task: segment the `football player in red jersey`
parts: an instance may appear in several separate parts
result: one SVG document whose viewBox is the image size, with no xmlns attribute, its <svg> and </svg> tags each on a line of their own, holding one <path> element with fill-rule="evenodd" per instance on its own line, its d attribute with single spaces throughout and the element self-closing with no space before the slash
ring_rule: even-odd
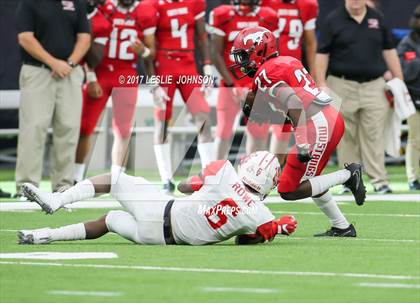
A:
<svg viewBox="0 0 420 303">
<path fill-rule="evenodd" d="M 305 47 L 305 58 L 310 72 L 314 70 L 317 42 L 315 30 L 317 14 L 318 14 L 318 5 L 317 0 L 262 0 L 263 4 L 269 6 L 277 12 L 278 22 L 278 27 L 274 34 L 279 39 L 278 44 L 278 51 L 281 56 L 290 56 L 302 61 L 302 43 Z M 291 129 L 289 124 L 283 125 L 272 125 L 273 134 L 270 147 L 271 152 L 277 154 L 282 164 L 285 158 L 284 151 L 287 147 L 289 142 Z"/>
<path fill-rule="evenodd" d="M 296 144 L 292 148 L 287 157 L 285 166 L 279 179 L 278 191 L 283 199 L 294 200 L 311 197 L 318 206 L 330 220 L 332 226 L 330 230 L 317 236 L 340 236 L 344 237 L 357 236 L 353 225 L 349 223 L 339 209 L 328 189 L 332 186 L 345 183 L 350 188 L 355 197 L 356 202 L 359 206 L 364 203 L 366 192 L 363 182 L 361 165 L 354 163 L 347 165 L 345 169 L 319 177 L 344 133 L 344 121 L 339 112 L 330 105 L 332 99 L 316 86 L 310 75 L 302 65 L 300 61 L 292 57 L 278 55 L 275 35 L 267 29 L 262 27 L 243 29 L 235 40 L 232 52 L 236 63 L 231 69 L 239 68 L 244 75 L 254 78 L 252 90 L 247 96 L 243 108 L 244 114 L 251 120 L 262 123 L 282 124 L 287 116 L 291 120 L 294 130 Z"/>
<path fill-rule="evenodd" d="M 145 0 L 155 8 L 157 19 L 156 42 L 158 50 L 155 61 L 147 63 L 148 74 L 156 75 L 163 79 L 171 78 L 171 81 L 163 81 L 152 89 L 156 105 L 155 110 L 155 151 L 159 172 L 166 192 L 174 192 L 174 186 L 172 179 L 172 168 L 170 146 L 167 140 L 167 130 L 168 124 L 172 117 L 172 108 L 175 91 L 178 88 L 189 111 L 192 115 L 198 130 L 198 150 L 203 168 L 213 160 L 214 152 L 213 139 L 211 135 L 209 114 L 210 109 L 203 95 L 202 84 L 195 81 L 184 83 L 179 81 L 186 76 L 197 77 L 198 73 L 196 67 L 194 55 L 195 48 L 194 37 L 197 38 L 199 49 L 204 66 L 203 71 L 205 75 L 211 75 L 211 68 L 209 56 L 209 47 L 207 34 L 205 28 L 205 0 Z"/>
<path fill-rule="evenodd" d="M 92 92 L 84 88 L 84 101 L 82 115 L 81 132 L 76 157 L 76 172 L 78 176 L 83 176 L 85 166 L 84 162 L 90 148 L 90 138 L 109 97 L 112 96 L 113 108 L 113 123 L 114 141 L 112 151 L 112 165 L 125 166 L 127 151 L 136 104 L 138 89 L 138 82 L 129 80 L 137 77 L 136 63 L 139 55 L 143 57 L 154 56 L 155 48 L 154 33 L 156 29 L 155 19 L 153 15 L 148 15 L 151 10 L 147 6 L 134 0 L 119 0 L 116 6 L 110 1 L 105 3 L 101 9 L 112 24 L 112 31 L 104 49 L 104 57 L 100 64 L 95 68 L 96 77 L 89 76 L 88 82 L 97 82 L 96 87 L 97 94 L 92 96 Z"/>
<path fill-rule="evenodd" d="M 216 139 L 217 159 L 223 159 L 227 156 L 231 143 L 232 129 L 235 118 L 240 109 L 240 99 L 247 87 L 250 88 L 252 81 L 248 78 L 237 80 L 232 76 L 228 68 L 234 61 L 230 54 L 233 44 L 234 39 L 241 30 L 248 27 L 262 26 L 272 30 L 277 29 L 277 16 L 275 11 L 268 7 L 260 7 L 260 0 L 232 0 L 230 5 L 222 5 L 215 8 L 210 14 L 210 19 L 213 62 L 223 79 L 220 86 L 217 104 L 217 126 Z M 256 123 L 249 122 L 247 125 L 247 154 L 257 150 L 265 149 L 266 141 L 266 136 L 262 138 L 259 135 L 261 132 L 260 128 L 267 128 L 267 131 L 261 133 L 267 133 L 268 129 L 268 124 L 261 126 Z"/>
</svg>

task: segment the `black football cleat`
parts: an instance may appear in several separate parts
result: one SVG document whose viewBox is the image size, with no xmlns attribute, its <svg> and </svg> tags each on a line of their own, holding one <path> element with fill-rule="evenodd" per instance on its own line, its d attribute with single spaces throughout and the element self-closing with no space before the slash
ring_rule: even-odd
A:
<svg viewBox="0 0 420 303">
<path fill-rule="evenodd" d="M 162 192 L 166 194 L 172 194 L 175 190 L 175 186 L 173 182 L 169 180 L 163 185 L 163 187 Z"/>
<path fill-rule="evenodd" d="M 330 227 L 332 228 L 323 233 L 315 234 L 314 237 L 356 237 L 357 235 L 355 228 L 353 224 L 350 224 L 348 228 L 342 229 L 334 227 Z"/>
<path fill-rule="evenodd" d="M 360 206 L 364 204 L 366 197 L 366 188 L 363 181 L 362 176 L 363 172 L 362 169 L 362 165 L 358 163 L 353 163 L 349 164 L 345 164 L 345 169 L 346 169 L 350 172 L 351 176 L 350 177 L 344 184 L 352 193 L 355 199 L 356 203 L 356 204 Z"/>
</svg>

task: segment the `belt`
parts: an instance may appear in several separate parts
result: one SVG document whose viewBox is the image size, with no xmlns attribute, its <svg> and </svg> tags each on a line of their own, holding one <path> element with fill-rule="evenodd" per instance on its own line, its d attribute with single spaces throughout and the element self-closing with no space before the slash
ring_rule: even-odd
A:
<svg viewBox="0 0 420 303">
<path fill-rule="evenodd" d="M 23 60 L 23 64 L 29 65 L 37 67 L 39 67 L 43 68 L 48 69 L 50 70 L 51 68 L 47 65 L 40 62 L 24 61 Z"/>
<path fill-rule="evenodd" d="M 164 219 L 163 227 L 164 237 L 166 245 L 172 245 L 176 244 L 175 240 L 173 236 L 171 224 L 171 209 L 174 202 L 174 200 L 170 200 L 165 207 L 163 220 Z"/>
<path fill-rule="evenodd" d="M 352 76 L 340 74 L 331 73 L 332 77 L 333 76 L 347 80 L 354 81 L 360 83 L 368 82 L 376 79 L 380 77 L 381 76 L 375 77 L 370 77 L 364 76 L 366 77 L 360 76 Z"/>
</svg>

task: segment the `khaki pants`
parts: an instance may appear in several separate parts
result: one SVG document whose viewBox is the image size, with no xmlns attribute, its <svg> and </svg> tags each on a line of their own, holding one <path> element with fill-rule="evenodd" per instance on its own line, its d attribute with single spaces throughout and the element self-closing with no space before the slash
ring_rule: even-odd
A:
<svg viewBox="0 0 420 303">
<path fill-rule="evenodd" d="M 21 92 L 19 114 L 19 126 L 18 149 L 16 171 L 16 186 L 19 191 L 21 183 L 28 182 L 38 186 L 42 175 L 42 163 L 47 133 L 47 129 L 52 125 L 53 131 L 53 138 L 51 174 L 52 189 L 56 190 L 62 186 L 73 184 L 73 170 L 75 159 L 75 155 L 79 134 L 82 104 L 82 90 L 83 72 L 80 66 L 75 68 L 69 76 L 63 79 L 56 79 L 51 76 L 51 71 L 45 68 L 28 65 L 23 65 L 20 74 L 20 88 Z"/>
<path fill-rule="evenodd" d="M 327 80 L 328 87 L 336 93 L 342 100 L 341 106 L 340 110 L 345 120 L 345 133 L 337 149 L 339 164 L 342 167 L 345 163 L 362 161 L 366 173 L 371 179 L 371 183 L 375 188 L 388 183 L 385 165 L 383 132 L 387 115 L 390 109 L 384 93 L 385 83 L 382 77 L 369 82 L 361 83 L 355 82 L 332 76 L 329 76 Z"/>
<path fill-rule="evenodd" d="M 411 182 L 415 181 L 419 179 L 419 172 L 420 150 L 420 112 L 417 110 L 415 114 L 408 118 L 408 127 L 409 125 L 408 139 L 406 153 L 406 172 L 408 181 Z"/>
</svg>

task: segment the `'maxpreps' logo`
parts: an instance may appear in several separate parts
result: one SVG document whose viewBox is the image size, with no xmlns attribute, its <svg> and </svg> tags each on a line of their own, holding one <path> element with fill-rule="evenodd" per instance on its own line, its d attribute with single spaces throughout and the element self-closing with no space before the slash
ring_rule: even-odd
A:
<svg viewBox="0 0 420 303">
<path fill-rule="evenodd" d="M 259 31 L 261 32 L 256 32 L 248 35 L 244 37 L 244 44 L 248 43 L 247 42 L 247 41 L 252 40 L 254 45 L 255 43 L 259 45 L 263 41 L 263 37 L 266 32 L 267 31 Z"/>
</svg>

